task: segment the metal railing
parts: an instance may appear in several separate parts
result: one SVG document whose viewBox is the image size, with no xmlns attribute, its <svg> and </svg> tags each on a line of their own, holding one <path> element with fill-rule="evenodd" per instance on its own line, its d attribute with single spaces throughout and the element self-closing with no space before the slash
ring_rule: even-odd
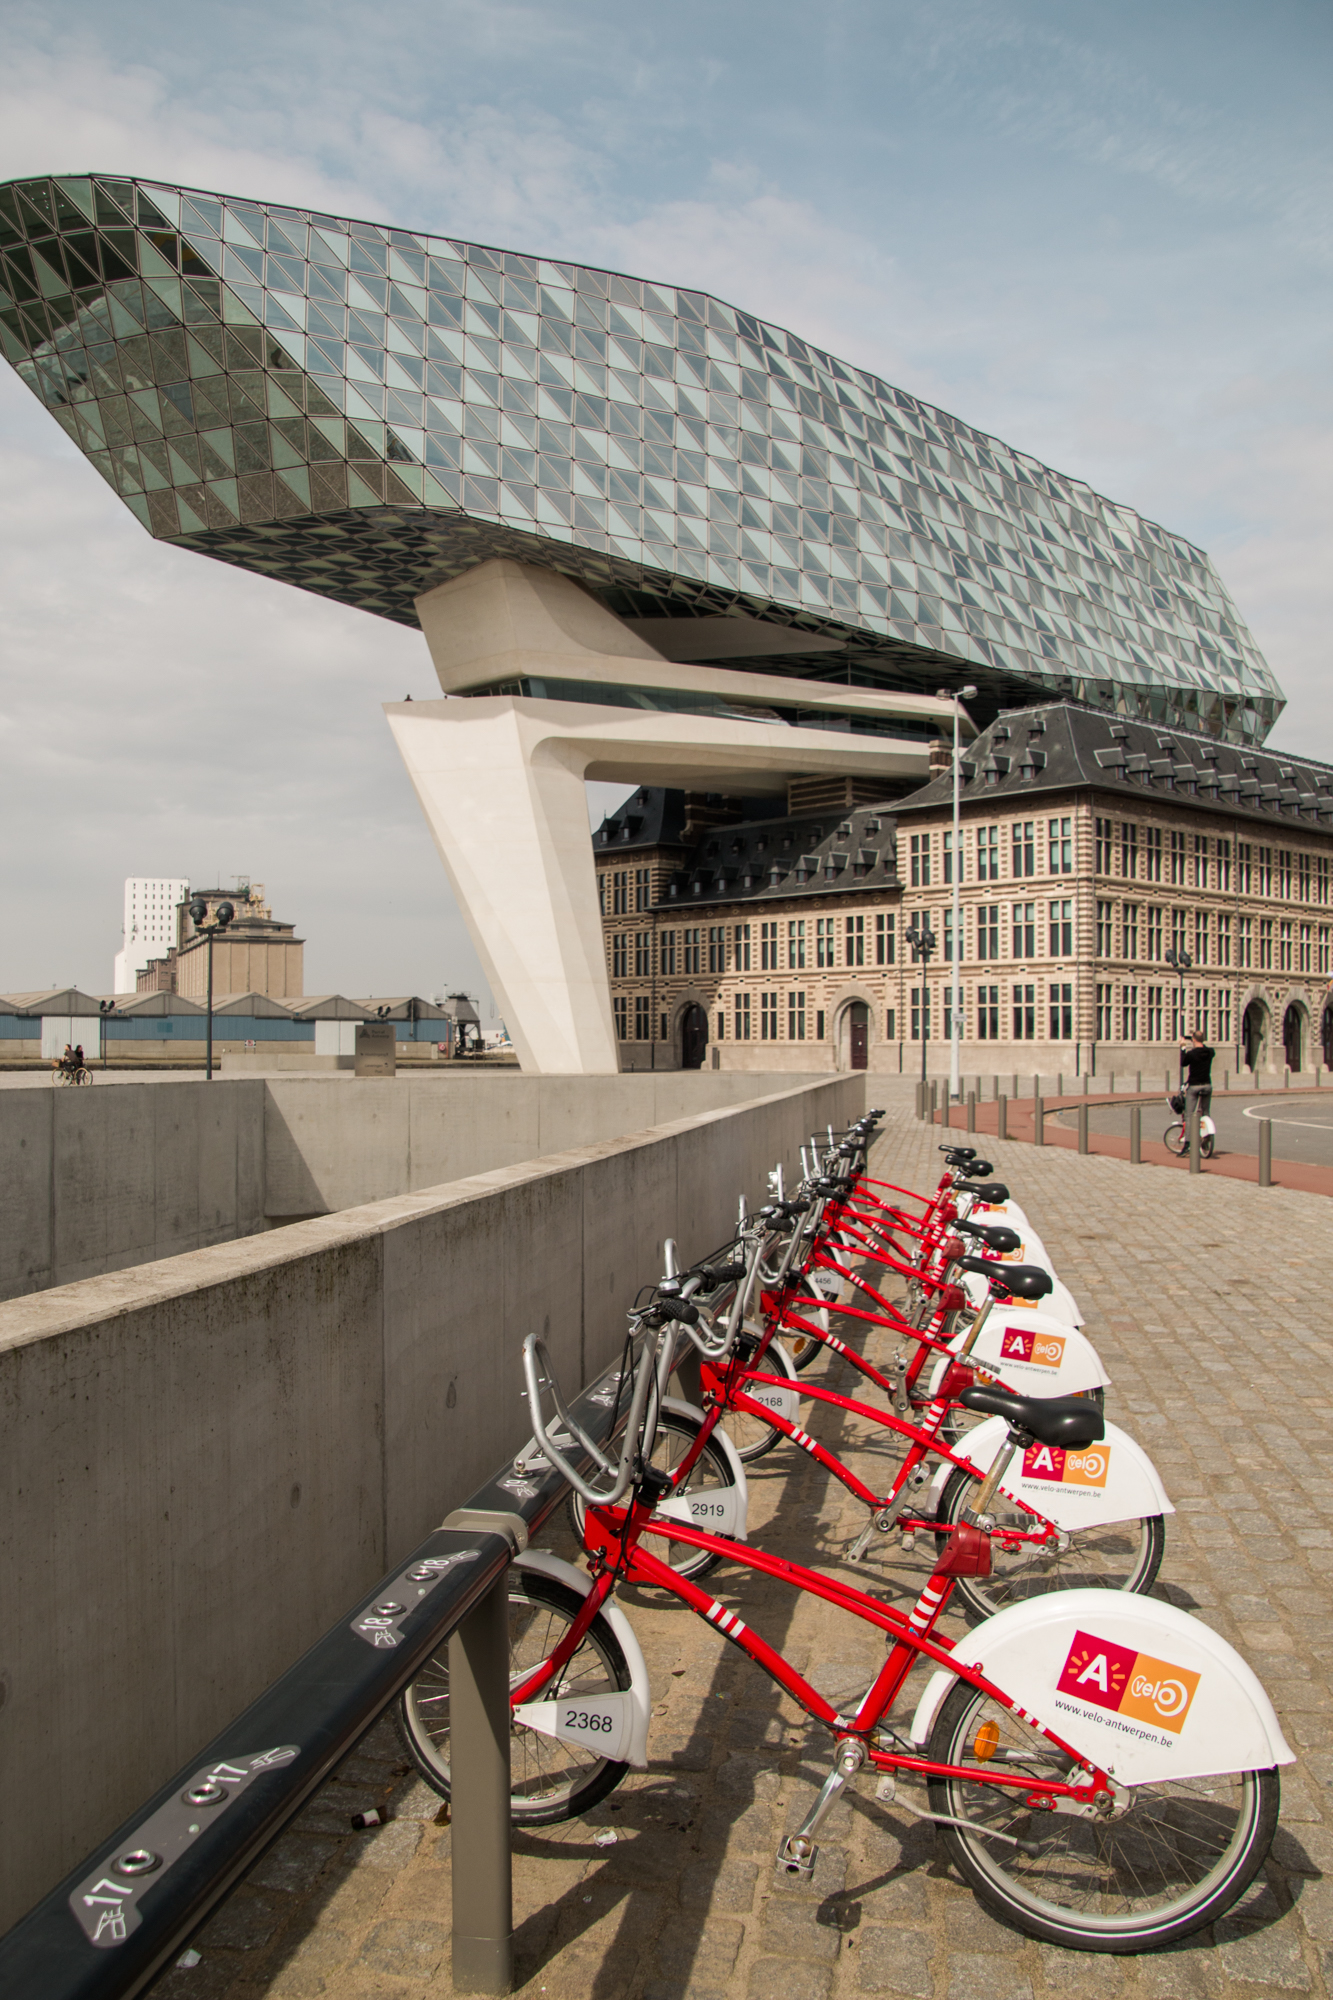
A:
<svg viewBox="0 0 1333 2000">
<path fill-rule="evenodd" d="M 150 1798 L 0 1941 L 0 1993 L 44 2000 L 116 2000 L 141 1993 L 187 1944 L 191 1936 L 439 1647 L 450 1643 L 453 1978 L 458 1992 L 505 1994 L 512 1986 L 507 1570 L 559 1505 L 568 1483 L 529 1449 L 474 1494 L 278 1680 Z M 601 1444 L 613 1434 L 619 1360 L 572 1405 L 579 1424 Z"/>
</svg>

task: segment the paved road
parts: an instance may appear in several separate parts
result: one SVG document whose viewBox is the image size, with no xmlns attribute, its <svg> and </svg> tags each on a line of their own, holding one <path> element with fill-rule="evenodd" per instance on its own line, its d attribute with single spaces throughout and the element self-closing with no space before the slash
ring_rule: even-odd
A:
<svg viewBox="0 0 1333 2000">
<path fill-rule="evenodd" d="M 1272 1693 L 1300 1762 L 1283 1774 L 1283 1821 L 1267 1872 L 1228 1919 L 1178 1949 L 1133 1959 L 1094 1958 L 1040 1946 L 988 1917 L 952 1873 L 931 1829 L 877 1803 L 867 1780 L 829 1822 L 814 1883 L 793 1889 L 774 1874 L 776 1842 L 806 1810 L 826 1769 L 826 1742 L 712 1627 L 633 1592 L 624 1606 L 645 1647 L 655 1698 L 648 1771 L 633 1776 L 586 1820 L 516 1840 L 515 1893 L 520 1991 L 526 2000 L 848 2000 L 885 1993 L 927 2000 L 1027 2000 L 1084 1995 L 1123 2000 L 1264 2000 L 1273 1995 L 1333 1995 L 1333 1501 L 1333 1313 L 1325 1277 L 1328 1204 L 1322 1196 L 1139 1167 L 1109 1158 L 988 1141 L 998 1171 L 1020 1194 L 1081 1305 L 1112 1376 L 1108 1412 L 1147 1445 L 1175 1503 L 1159 1592 L 1204 1619 L 1243 1651 Z M 409 1776 L 388 1724 L 378 1726 L 201 1934 L 199 1964 L 161 1979 L 157 2000 L 449 2000 L 449 1832 L 434 1794 Z M 864 1686 L 883 1654 L 864 1627 L 725 1568 L 710 1585 L 839 1701 Z M 813 1563 L 837 1567 L 861 1511 L 806 1460 L 782 1449 L 753 1467 L 753 1539 Z M 876 1169 L 917 1186 L 936 1176 L 938 1135 L 902 1109 L 891 1118 Z M 920 1578 L 898 1550 L 863 1581 L 900 1601 Z M 876 1460 L 839 1412 L 807 1420 L 868 1469 Z M 375 1833 L 353 1833 L 349 1815 L 374 1803 L 396 1814 Z"/>
<path fill-rule="evenodd" d="M 1236 1099 L 1213 1098 L 1212 1116 L 1217 1129 L 1216 1152 L 1258 1155 L 1259 1119 L 1271 1118 L 1273 1158 L 1333 1167 L 1333 1089 L 1316 1094 L 1279 1092 L 1269 1097 Z M 1091 1130 L 1127 1136 L 1130 1128 L 1128 1104 L 1090 1107 L 1089 1120 Z M 1143 1137 L 1159 1141 L 1172 1120 L 1164 1100 L 1142 1104 Z M 1077 1109 L 1070 1109 L 1052 1115 L 1052 1120 L 1074 1130 L 1077 1126 Z"/>
</svg>

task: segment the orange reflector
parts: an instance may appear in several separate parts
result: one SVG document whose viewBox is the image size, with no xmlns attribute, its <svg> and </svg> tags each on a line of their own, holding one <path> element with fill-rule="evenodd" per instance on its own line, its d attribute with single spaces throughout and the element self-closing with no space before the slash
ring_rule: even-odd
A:
<svg viewBox="0 0 1333 2000">
<path fill-rule="evenodd" d="M 988 1720 L 982 1724 L 977 1733 L 973 1747 L 974 1755 L 977 1761 L 989 1761 L 995 1754 L 1000 1742 L 1000 1731 L 997 1723 L 993 1720 Z"/>
</svg>

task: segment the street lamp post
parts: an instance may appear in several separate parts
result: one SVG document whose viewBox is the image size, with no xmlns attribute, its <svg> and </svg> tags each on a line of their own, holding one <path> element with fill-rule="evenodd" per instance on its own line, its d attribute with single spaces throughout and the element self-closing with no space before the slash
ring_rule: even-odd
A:
<svg viewBox="0 0 1333 2000">
<path fill-rule="evenodd" d="M 927 1058 L 927 1045 L 929 1037 L 929 996 L 926 978 L 930 957 L 936 948 L 937 940 L 929 928 L 928 921 L 924 916 L 919 920 L 915 920 L 903 933 L 905 941 L 911 948 L 914 962 L 920 962 L 924 968 L 922 975 L 920 1017 L 922 1033 L 922 1082 L 926 1080 Z"/>
<path fill-rule="evenodd" d="M 962 701 L 976 698 L 977 687 L 968 685 L 957 691 L 941 689 L 938 696 L 953 702 L 952 865 L 952 1013 L 951 1018 L 950 1097 L 957 1100 L 961 1095 L 960 1062 L 961 1018 L 961 900 L 962 858 L 960 814 L 960 718 Z"/>
<path fill-rule="evenodd" d="M 1177 969 L 1180 975 L 1180 1023 L 1182 1040 L 1187 1034 L 1186 1018 L 1187 996 L 1185 982 L 1185 976 L 1193 966 L 1194 960 L 1187 951 L 1172 948 L 1165 953 L 1165 962 Z"/>
<path fill-rule="evenodd" d="M 189 913 L 196 930 L 206 936 L 208 949 L 207 981 L 206 1072 L 206 1080 L 211 1080 L 213 1072 L 213 946 L 216 935 L 226 930 L 235 915 L 234 907 L 230 901 L 224 900 L 218 903 L 214 913 L 215 920 L 211 925 L 204 923 L 209 909 L 203 897 L 195 897 L 189 905 Z"/>
</svg>

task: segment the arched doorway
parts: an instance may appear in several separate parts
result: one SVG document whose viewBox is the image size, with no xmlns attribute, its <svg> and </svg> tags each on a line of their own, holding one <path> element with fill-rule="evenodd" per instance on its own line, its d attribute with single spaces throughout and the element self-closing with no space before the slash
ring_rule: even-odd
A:
<svg viewBox="0 0 1333 2000">
<path fill-rule="evenodd" d="M 695 1002 L 685 1008 L 681 1023 L 681 1065 L 683 1069 L 698 1069 L 702 1067 L 708 1039 L 708 1022 L 705 1010 Z"/>
<path fill-rule="evenodd" d="M 1242 1021 L 1242 1038 L 1244 1046 L 1246 1064 L 1252 1072 L 1257 1072 L 1261 1065 L 1267 1037 L 1267 1009 L 1261 1001 L 1252 1000 L 1245 1009 Z"/>
<path fill-rule="evenodd" d="M 850 1069 L 865 1071 L 868 1066 L 869 1008 L 864 1002 L 853 1002 L 848 1011 L 848 1059 Z"/>
<path fill-rule="evenodd" d="M 1304 1035 L 1303 1011 L 1295 1002 L 1286 1008 L 1283 1018 L 1282 1029 L 1285 1063 L 1292 1072 L 1299 1072 L 1302 1068 L 1302 1059 Z"/>
</svg>

